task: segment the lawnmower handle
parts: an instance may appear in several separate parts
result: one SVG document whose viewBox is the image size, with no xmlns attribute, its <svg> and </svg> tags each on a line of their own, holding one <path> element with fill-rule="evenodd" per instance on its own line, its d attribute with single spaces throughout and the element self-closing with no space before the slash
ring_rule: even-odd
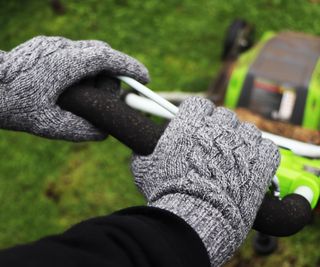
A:
<svg viewBox="0 0 320 267">
<path fill-rule="evenodd" d="M 58 103 L 62 109 L 69 111 L 84 118 L 89 121 L 98 128 L 110 134 L 129 147 L 136 153 L 142 155 L 148 155 L 152 153 L 157 143 L 165 128 L 154 123 L 142 114 L 126 105 L 118 96 L 108 90 L 87 85 L 87 87 L 71 87 L 60 96 Z M 310 222 L 312 213 L 310 203 L 303 197 L 296 194 L 288 195 L 282 201 L 268 194 L 267 194 L 261 206 L 256 218 L 253 228 L 265 234 L 276 236 L 287 236 L 295 234 Z"/>
<path fill-rule="evenodd" d="M 59 97 L 58 102 L 59 106 L 63 109 L 71 112 L 87 120 L 98 128 L 111 135 L 130 148 L 136 153 L 142 155 L 146 155 L 151 154 L 165 128 L 154 123 L 137 111 L 128 106 L 117 96 L 112 92 L 91 86 L 82 86 L 80 87 L 71 87 L 67 90 Z"/>
</svg>

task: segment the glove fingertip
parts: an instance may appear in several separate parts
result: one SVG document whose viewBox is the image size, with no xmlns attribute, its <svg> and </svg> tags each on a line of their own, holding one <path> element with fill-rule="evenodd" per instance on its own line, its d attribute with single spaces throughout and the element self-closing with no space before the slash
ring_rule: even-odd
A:
<svg viewBox="0 0 320 267">
<path fill-rule="evenodd" d="M 138 81 L 143 84 L 146 84 L 150 82 L 150 75 L 148 69 L 140 62 L 135 59 L 131 58 L 129 61 L 132 63 L 127 67 L 127 69 L 123 74 L 132 78 Z"/>
</svg>

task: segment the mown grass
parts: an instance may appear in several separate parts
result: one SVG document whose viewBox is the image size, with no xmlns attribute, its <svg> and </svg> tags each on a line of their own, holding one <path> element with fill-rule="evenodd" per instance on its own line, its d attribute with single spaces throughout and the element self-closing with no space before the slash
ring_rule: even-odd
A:
<svg viewBox="0 0 320 267">
<path fill-rule="evenodd" d="M 31 0 L 27 1 L 19 0 L 8 1 L 0 0 L 0 49 L 7 50 L 36 35 L 60 35 L 74 39 L 98 39 L 106 41 L 115 48 L 123 51 L 139 59 L 149 68 L 152 79 L 150 87 L 159 90 L 204 91 L 221 65 L 219 58 L 224 32 L 229 23 L 235 18 L 241 17 L 255 24 L 258 38 L 266 30 L 279 30 L 288 29 L 316 34 L 320 34 L 320 24 L 317 19 L 320 13 L 320 5 L 315 1 L 297 0 L 293 1 L 269 0 L 241 0 L 219 1 L 194 0 L 148 1 L 111 0 L 62 1 L 66 12 L 61 15 L 54 13 L 48 1 Z M 0 247 L 3 248 L 62 231 L 71 225 L 88 217 L 102 215 L 124 207 L 143 204 L 144 200 L 133 185 L 129 167 L 130 151 L 112 138 L 100 143 L 85 143 L 77 144 L 48 140 L 22 133 L 0 131 Z M 227 266 L 320 266 L 319 246 L 320 242 L 320 222 L 317 216 L 315 223 L 294 237 L 282 239 L 277 253 L 269 257 L 256 257 L 252 251 L 250 238 Z"/>
</svg>

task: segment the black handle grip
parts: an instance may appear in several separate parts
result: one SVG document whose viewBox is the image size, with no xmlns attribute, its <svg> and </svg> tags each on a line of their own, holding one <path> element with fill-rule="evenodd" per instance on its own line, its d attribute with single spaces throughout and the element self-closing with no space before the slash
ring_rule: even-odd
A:
<svg viewBox="0 0 320 267">
<path fill-rule="evenodd" d="M 60 97 L 58 101 L 60 107 L 86 119 L 98 128 L 108 132 L 130 148 L 136 153 L 143 155 L 151 154 L 164 130 L 164 128 L 155 124 L 140 113 L 130 108 L 113 93 L 108 90 L 91 86 L 74 86 L 65 91 Z M 285 197 L 282 201 L 267 194 L 257 215 L 253 228 L 265 234 L 276 236 L 286 236 L 294 234 L 303 228 L 311 219 L 311 207 L 307 200 L 301 196 L 294 194 Z"/>
<path fill-rule="evenodd" d="M 137 111 L 124 104 L 124 102 L 111 91 L 103 88 L 96 87 L 88 85 L 89 86 L 74 86 L 69 88 L 59 97 L 58 102 L 59 106 L 63 109 L 71 112 L 89 121 L 98 128 L 110 134 L 116 138 L 121 142 L 130 148 L 136 153 L 142 155 L 147 155 L 151 154 L 165 128 L 154 123 Z"/>
</svg>

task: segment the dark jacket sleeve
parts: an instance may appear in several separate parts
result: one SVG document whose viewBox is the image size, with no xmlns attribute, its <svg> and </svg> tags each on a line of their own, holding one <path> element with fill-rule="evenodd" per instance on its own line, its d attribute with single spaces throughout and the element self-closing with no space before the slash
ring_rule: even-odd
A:
<svg viewBox="0 0 320 267">
<path fill-rule="evenodd" d="M 73 267 L 77 266 L 106 267 L 209 267 L 210 265 L 206 250 L 201 240 L 191 227 L 185 223 L 182 219 L 167 211 L 150 207 L 134 207 L 117 212 L 108 216 L 95 218 L 79 223 L 62 234 L 44 238 L 31 244 L 23 245 L 0 251 L 0 266 L 49 267 Z"/>
</svg>

